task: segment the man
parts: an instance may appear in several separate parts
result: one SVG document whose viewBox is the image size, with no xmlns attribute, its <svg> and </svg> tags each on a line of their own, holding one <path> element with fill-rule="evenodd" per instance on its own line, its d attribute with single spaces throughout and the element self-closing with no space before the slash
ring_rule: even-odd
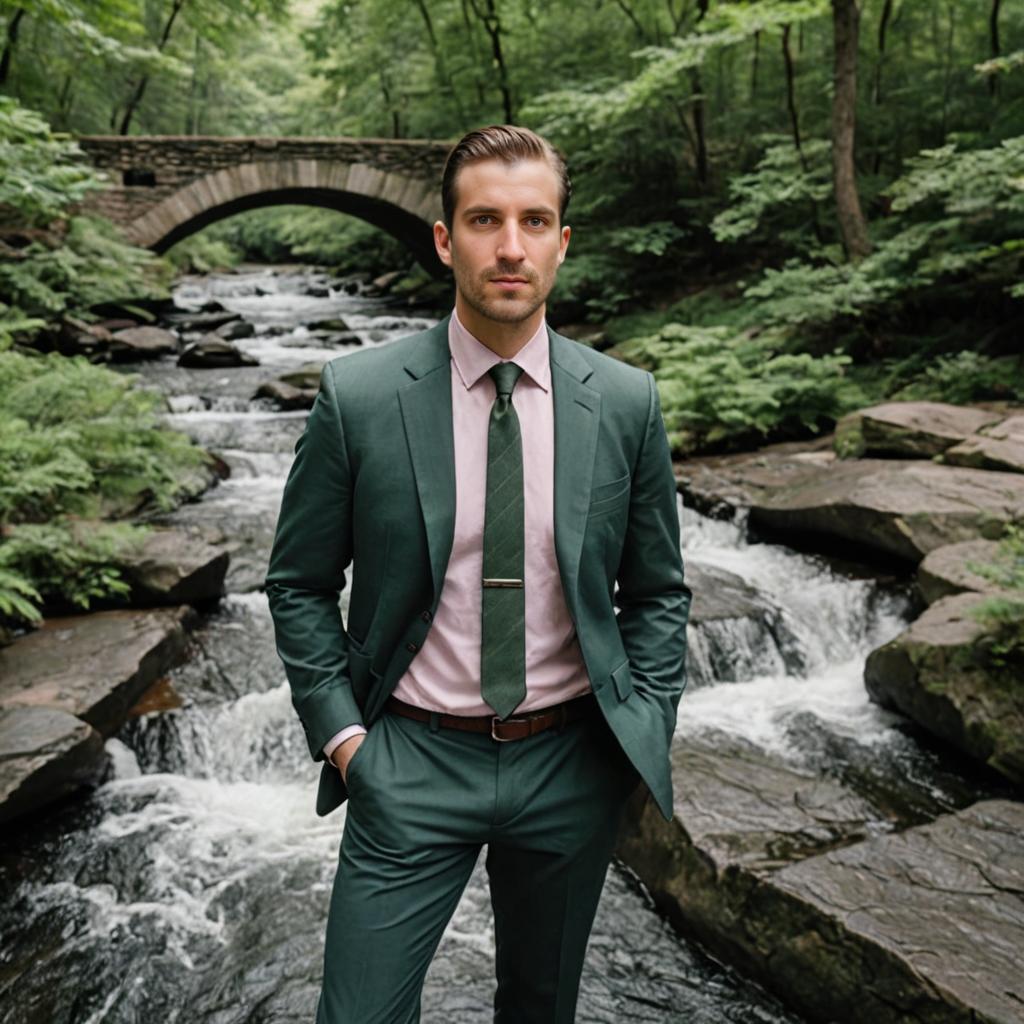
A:
<svg viewBox="0 0 1024 1024">
<path fill-rule="evenodd" d="M 686 628 L 691 592 L 684 582 L 673 471 L 653 376 L 562 337 L 546 326 L 544 305 L 571 236 L 562 222 L 572 188 L 562 159 L 544 139 L 521 127 L 493 126 L 467 134 L 449 154 L 442 181 L 443 220 L 433 225 L 437 252 L 456 279 L 455 309 L 435 328 L 394 343 L 328 361 L 287 482 L 266 582 L 279 648 L 312 758 L 324 760 L 316 804 L 321 816 L 350 799 L 329 911 L 317 1024 L 401 1024 L 418 1021 L 423 977 L 484 844 L 495 921 L 496 967 L 495 1022 L 530 1024 L 573 1022 L 586 945 L 627 797 L 642 778 L 667 820 L 673 812 L 668 753 L 685 676 Z M 352 591 L 345 629 L 337 603 L 351 563 Z"/>
</svg>

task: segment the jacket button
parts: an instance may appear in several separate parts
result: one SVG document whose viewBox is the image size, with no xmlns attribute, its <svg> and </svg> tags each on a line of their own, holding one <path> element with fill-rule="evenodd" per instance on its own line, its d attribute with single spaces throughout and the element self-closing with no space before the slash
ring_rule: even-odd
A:
<svg viewBox="0 0 1024 1024">
<path fill-rule="evenodd" d="M 415 653 L 418 649 L 418 645 L 411 641 L 406 644 L 406 649 L 410 652 Z"/>
<path fill-rule="evenodd" d="M 429 623 L 432 619 L 432 613 L 428 610 L 426 610 L 421 613 L 421 619 L 425 622 Z"/>
</svg>

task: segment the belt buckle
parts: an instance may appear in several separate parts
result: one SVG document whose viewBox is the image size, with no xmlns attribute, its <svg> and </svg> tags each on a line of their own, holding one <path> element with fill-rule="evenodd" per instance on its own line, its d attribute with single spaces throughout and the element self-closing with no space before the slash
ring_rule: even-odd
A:
<svg viewBox="0 0 1024 1024">
<path fill-rule="evenodd" d="M 495 732 L 496 725 L 503 724 L 513 721 L 519 721 L 523 719 L 509 718 L 503 722 L 498 715 L 491 716 L 491 738 L 498 742 L 509 742 L 514 741 L 517 737 L 504 737 L 498 736 Z"/>
</svg>

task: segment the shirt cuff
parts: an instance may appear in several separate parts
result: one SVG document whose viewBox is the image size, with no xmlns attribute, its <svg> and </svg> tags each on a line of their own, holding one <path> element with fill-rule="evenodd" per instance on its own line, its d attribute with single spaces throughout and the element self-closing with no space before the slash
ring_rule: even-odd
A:
<svg viewBox="0 0 1024 1024">
<path fill-rule="evenodd" d="M 343 742 L 354 735 L 365 734 L 367 731 L 363 725 L 355 723 L 344 728 L 329 739 L 323 748 L 326 759 L 330 762 L 332 752 Z"/>
</svg>

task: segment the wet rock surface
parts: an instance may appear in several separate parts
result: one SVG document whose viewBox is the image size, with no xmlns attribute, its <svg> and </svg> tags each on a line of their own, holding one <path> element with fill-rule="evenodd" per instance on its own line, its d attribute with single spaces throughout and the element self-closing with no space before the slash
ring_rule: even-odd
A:
<svg viewBox="0 0 1024 1024">
<path fill-rule="evenodd" d="M 224 582 L 230 558 L 222 536 L 194 529 L 154 529 L 137 549 L 124 558 L 124 574 L 132 586 L 131 603 L 136 606 L 195 604 L 215 599 L 224 593 Z"/>
<path fill-rule="evenodd" d="M 839 460 L 820 444 L 806 449 L 791 445 L 772 446 L 754 453 L 686 462 L 679 469 L 680 487 L 688 503 L 708 514 L 733 514 L 745 505 L 750 508 L 750 525 L 772 536 L 787 538 L 802 546 L 834 551 L 839 544 L 850 552 L 865 551 L 915 564 L 937 547 L 979 537 L 996 537 L 1008 523 L 1024 518 L 1024 475 L 941 465 L 927 461 L 882 459 Z"/>
<path fill-rule="evenodd" d="M 996 666 L 985 654 L 986 627 L 971 615 L 986 596 L 971 592 L 940 598 L 901 635 L 869 654 L 865 666 L 865 683 L 871 698 L 886 706 L 899 709 L 941 739 L 994 768 L 1019 785 L 1024 785 L 1024 687 L 1020 686 L 1019 665 Z"/>
<path fill-rule="evenodd" d="M 1024 804 L 992 799 L 896 833 L 893 819 L 842 785 L 773 764 L 755 751 L 677 748 L 673 752 L 676 805 L 674 821 L 666 823 L 642 789 L 635 793 L 618 853 L 648 886 L 657 904 L 680 929 L 761 982 L 812 1020 L 864 1024 L 1019 1022 L 1024 990 L 1018 952 L 1024 943 Z"/>
<path fill-rule="evenodd" d="M 101 735 L 87 723 L 63 710 L 47 707 L 0 707 L 0 825 L 32 813 L 81 787 L 97 781 L 105 766 L 106 758 Z"/>
<path fill-rule="evenodd" d="M 112 335 L 109 342 L 109 356 L 114 361 L 131 361 L 178 353 L 178 341 L 176 335 L 170 330 L 154 326 L 139 326 L 116 331 Z"/>
<path fill-rule="evenodd" d="M 180 658 L 184 650 L 185 632 L 193 621 L 191 608 L 183 606 L 145 610 L 115 610 L 47 619 L 41 627 L 0 651 L 0 708 L 32 706 L 60 709 L 89 723 L 104 736 L 114 734 L 134 702 L 161 675 Z"/>
</svg>

